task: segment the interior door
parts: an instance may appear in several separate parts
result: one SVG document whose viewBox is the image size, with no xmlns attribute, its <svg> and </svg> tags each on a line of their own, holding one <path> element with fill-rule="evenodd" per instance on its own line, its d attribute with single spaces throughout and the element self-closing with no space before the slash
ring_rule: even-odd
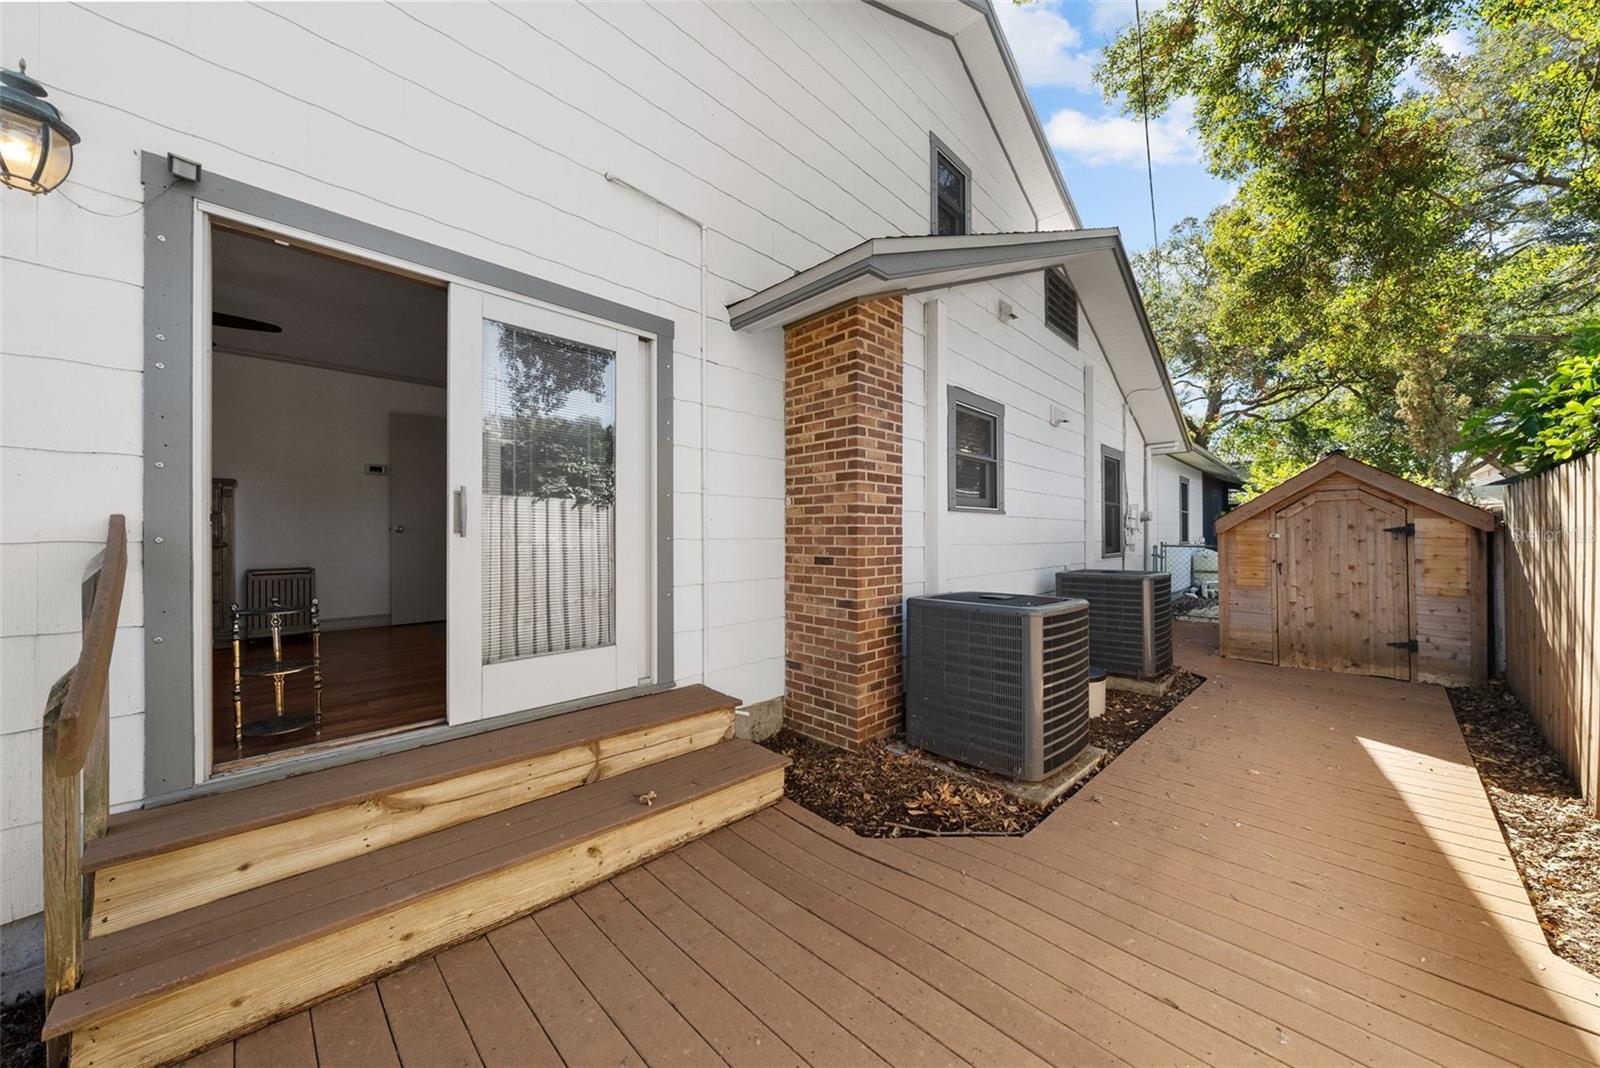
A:
<svg viewBox="0 0 1600 1068">
<path fill-rule="evenodd" d="M 450 286 L 449 463 L 453 529 L 448 554 L 448 709 L 451 722 L 507 714 L 631 688 L 652 678 L 652 464 L 651 344 L 615 326 L 461 285 Z"/>
<path fill-rule="evenodd" d="M 449 512 L 446 477 L 446 419 L 434 415 L 392 412 L 389 418 L 389 451 L 388 455 L 390 575 L 390 624 L 396 626 L 444 620 L 446 615 L 445 551 Z"/>
<path fill-rule="evenodd" d="M 1410 679 L 1410 652 L 1404 647 L 1410 635 L 1408 551 L 1403 531 L 1406 519 L 1403 507 L 1359 490 L 1313 493 L 1276 514 L 1278 586 L 1278 661 L 1281 665 Z"/>
</svg>

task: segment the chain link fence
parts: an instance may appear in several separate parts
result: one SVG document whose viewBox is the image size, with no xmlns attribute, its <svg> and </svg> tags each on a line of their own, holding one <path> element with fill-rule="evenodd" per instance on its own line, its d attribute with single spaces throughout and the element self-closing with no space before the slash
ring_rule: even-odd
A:
<svg viewBox="0 0 1600 1068">
<path fill-rule="evenodd" d="M 1170 573 L 1174 617 L 1181 620 L 1220 622 L 1218 559 L 1216 550 L 1205 545 L 1161 543 L 1154 548 L 1152 569 Z"/>
</svg>

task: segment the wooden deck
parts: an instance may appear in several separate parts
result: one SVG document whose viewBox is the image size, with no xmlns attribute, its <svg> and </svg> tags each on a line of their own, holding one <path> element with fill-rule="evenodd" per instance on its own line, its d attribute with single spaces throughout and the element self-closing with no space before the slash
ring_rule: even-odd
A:
<svg viewBox="0 0 1600 1068">
<path fill-rule="evenodd" d="M 1600 1063 L 1600 981 L 1549 953 L 1441 690 L 1391 681 L 1218 661 L 1196 639 L 1213 628 L 1184 633 L 1178 661 L 1210 676 L 1207 684 L 1025 839 L 862 840 L 787 802 L 534 914 L 197 1057 L 194 1064 L 368 1066 L 616 1064 L 1021 1065 L 1575 1065 Z"/>
</svg>

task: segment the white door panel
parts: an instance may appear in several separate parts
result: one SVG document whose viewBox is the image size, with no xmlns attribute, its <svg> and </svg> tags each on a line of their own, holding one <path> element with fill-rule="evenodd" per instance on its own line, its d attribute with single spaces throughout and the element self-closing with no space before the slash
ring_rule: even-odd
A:
<svg viewBox="0 0 1600 1068">
<path fill-rule="evenodd" d="M 450 487 L 460 494 L 460 530 L 452 535 L 449 553 L 449 715 L 452 723 L 499 715 L 631 688 L 651 675 L 650 525 L 652 416 L 650 347 L 629 330 L 455 284 L 450 291 Z"/>
</svg>

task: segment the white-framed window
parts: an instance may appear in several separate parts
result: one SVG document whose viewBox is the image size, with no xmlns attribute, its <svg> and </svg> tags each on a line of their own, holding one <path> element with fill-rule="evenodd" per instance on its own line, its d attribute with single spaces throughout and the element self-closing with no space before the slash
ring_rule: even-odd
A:
<svg viewBox="0 0 1600 1068">
<path fill-rule="evenodd" d="M 1102 491 L 1101 495 L 1102 511 L 1102 556 L 1121 556 L 1125 552 L 1123 482 L 1123 457 L 1120 451 L 1102 445 Z"/>
<path fill-rule="evenodd" d="M 1179 543 L 1185 544 L 1189 543 L 1191 527 L 1191 499 L 1190 480 L 1185 477 L 1179 477 L 1178 484 Z"/>
<path fill-rule="evenodd" d="M 949 488 L 949 509 L 996 512 L 1003 512 L 1004 406 L 957 387 L 950 387 L 948 424 Z"/>
<path fill-rule="evenodd" d="M 931 233 L 936 236 L 953 236 L 971 233 L 971 171 L 937 136 L 930 133 L 931 189 L 930 221 Z"/>
</svg>

